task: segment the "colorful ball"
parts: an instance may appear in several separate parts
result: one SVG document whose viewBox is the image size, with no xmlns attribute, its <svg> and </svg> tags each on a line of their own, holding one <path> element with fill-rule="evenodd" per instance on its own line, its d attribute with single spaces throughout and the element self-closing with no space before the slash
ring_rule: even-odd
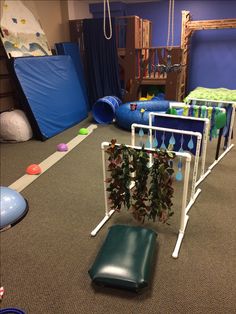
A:
<svg viewBox="0 0 236 314">
<path fill-rule="evenodd" d="M 89 132 L 87 128 L 82 128 L 79 130 L 79 134 L 82 135 L 87 135 Z"/>
<path fill-rule="evenodd" d="M 32 164 L 28 166 L 26 170 L 26 173 L 30 175 L 37 175 L 41 173 L 42 172 L 40 167 L 38 167 L 40 166 L 36 164 Z"/>
<path fill-rule="evenodd" d="M 67 144 L 63 143 L 61 143 L 57 145 L 57 151 L 63 152 L 68 151 L 68 147 Z"/>
<path fill-rule="evenodd" d="M 20 193 L 10 188 L 1 186 L 0 189 L 0 205 L 1 210 L 0 223 L 0 229 L 5 228 L 8 226 L 10 226 L 18 221 L 24 216 L 28 209 L 27 203 L 26 201 Z"/>
</svg>

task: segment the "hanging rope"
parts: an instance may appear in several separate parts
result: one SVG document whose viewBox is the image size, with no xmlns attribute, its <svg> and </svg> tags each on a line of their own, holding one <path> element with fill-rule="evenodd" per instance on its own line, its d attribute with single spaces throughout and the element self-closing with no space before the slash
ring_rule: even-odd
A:
<svg viewBox="0 0 236 314">
<path fill-rule="evenodd" d="M 151 65 L 154 67 L 154 71 L 156 71 L 162 74 L 165 73 L 173 72 L 177 72 L 181 70 L 181 64 L 172 64 L 171 59 L 171 48 L 173 48 L 174 42 L 174 10 L 175 0 L 169 0 L 168 19 L 168 24 L 167 41 L 166 48 L 167 52 L 166 63 L 164 64 Z M 170 35 L 171 33 L 171 37 Z"/>
<path fill-rule="evenodd" d="M 174 44 L 174 10 L 175 2 L 176 1 L 172 0 L 172 37 L 171 44 L 172 48 Z"/>
<path fill-rule="evenodd" d="M 170 19 L 171 15 L 171 5 L 172 1 L 171 3 L 172 0 L 169 0 L 168 15 L 168 26 L 167 37 L 167 41 L 166 45 L 167 47 L 169 46 L 170 36 L 170 23 L 171 17 Z"/>
<path fill-rule="evenodd" d="M 104 0 L 104 8 L 103 25 L 104 37 L 108 40 L 110 40 L 112 37 L 112 29 L 111 18 L 110 9 L 109 0 Z M 108 36 L 106 33 L 106 5 L 107 7 L 109 23 L 109 31 L 110 35 Z"/>
<path fill-rule="evenodd" d="M 174 42 L 174 0 L 169 0 L 169 4 L 168 17 L 168 25 L 167 42 L 167 49 L 169 49 L 173 46 Z M 170 31 L 171 33 L 171 47 L 170 44 Z"/>
</svg>

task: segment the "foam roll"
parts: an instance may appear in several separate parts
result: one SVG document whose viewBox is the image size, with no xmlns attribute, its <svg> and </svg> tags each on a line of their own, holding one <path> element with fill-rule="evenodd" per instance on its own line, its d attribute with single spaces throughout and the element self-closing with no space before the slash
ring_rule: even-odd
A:
<svg viewBox="0 0 236 314">
<path fill-rule="evenodd" d="M 116 122 L 118 126 L 124 129 L 129 130 L 131 129 L 131 125 L 134 123 L 143 124 L 148 124 L 149 122 L 149 112 L 154 112 L 165 113 L 169 108 L 169 101 L 161 100 L 151 100 L 149 101 L 139 101 L 129 102 L 122 105 L 116 110 Z M 136 110 L 132 110 L 131 107 L 132 103 L 137 105 L 135 109 Z M 144 112 L 140 111 L 144 108 Z"/>
</svg>

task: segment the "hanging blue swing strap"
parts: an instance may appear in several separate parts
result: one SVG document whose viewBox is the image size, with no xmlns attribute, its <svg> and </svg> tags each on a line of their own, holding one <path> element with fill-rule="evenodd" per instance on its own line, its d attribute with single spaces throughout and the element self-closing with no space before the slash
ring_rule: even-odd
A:
<svg viewBox="0 0 236 314">
<path fill-rule="evenodd" d="M 211 116 L 210 129 L 210 133 L 209 140 L 211 141 L 213 137 L 213 132 L 215 117 L 216 112 L 216 108 L 214 107 L 213 107 Z"/>
<path fill-rule="evenodd" d="M 221 143 L 222 136 L 223 132 L 223 128 L 220 128 L 217 142 L 217 146 L 215 156 L 215 160 L 218 160 L 220 151 Z"/>
<path fill-rule="evenodd" d="M 188 116 L 193 117 L 194 111 L 194 106 L 192 103 L 189 108 L 188 115 Z"/>
</svg>

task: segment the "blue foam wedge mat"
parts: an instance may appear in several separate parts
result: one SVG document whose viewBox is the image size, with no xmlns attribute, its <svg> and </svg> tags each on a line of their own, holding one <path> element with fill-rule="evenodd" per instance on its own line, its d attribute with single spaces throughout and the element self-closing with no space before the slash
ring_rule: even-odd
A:
<svg viewBox="0 0 236 314">
<path fill-rule="evenodd" d="M 24 96 L 23 102 L 30 115 L 30 121 L 38 139 L 45 140 L 53 136 L 78 123 L 87 117 L 88 113 L 86 102 L 84 96 L 83 90 L 79 81 L 75 67 L 70 56 L 44 56 L 42 57 L 35 57 L 15 58 L 13 64 L 15 73 Z"/>
<path fill-rule="evenodd" d="M 87 106 L 88 109 L 89 107 L 87 95 L 87 90 L 85 82 L 84 73 L 80 54 L 79 45 L 78 43 L 70 42 L 64 42 L 60 43 L 56 43 L 55 45 L 56 49 L 58 55 L 70 55 L 73 61 L 78 75 L 79 81 L 81 85 L 84 95 L 84 96 Z"/>
</svg>

